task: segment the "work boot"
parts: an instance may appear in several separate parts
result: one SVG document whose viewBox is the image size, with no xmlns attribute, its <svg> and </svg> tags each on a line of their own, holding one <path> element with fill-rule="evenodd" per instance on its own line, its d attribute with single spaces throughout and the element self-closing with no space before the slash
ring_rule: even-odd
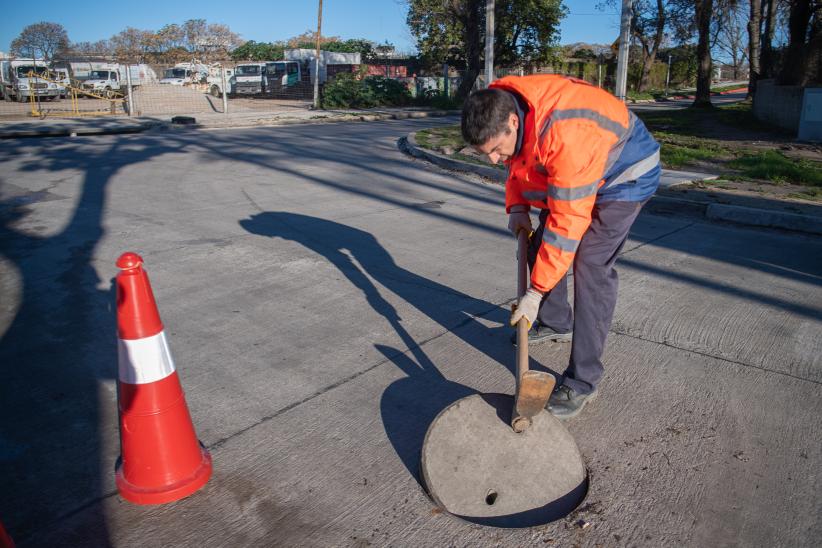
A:
<svg viewBox="0 0 822 548">
<path fill-rule="evenodd" d="M 572 339 L 573 332 L 561 333 L 556 331 L 536 320 L 528 332 L 528 339 L 529 345 L 536 344 L 548 341 L 559 342 L 570 342 Z M 512 345 L 517 346 L 517 333 L 515 329 L 510 338 Z"/>
<path fill-rule="evenodd" d="M 589 394 L 580 394 L 570 387 L 563 384 L 556 388 L 549 399 L 546 409 L 559 419 L 564 420 L 571 419 L 579 414 L 587 402 L 591 401 L 596 397 L 597 393 L 596 389 Z"/>
</svg>

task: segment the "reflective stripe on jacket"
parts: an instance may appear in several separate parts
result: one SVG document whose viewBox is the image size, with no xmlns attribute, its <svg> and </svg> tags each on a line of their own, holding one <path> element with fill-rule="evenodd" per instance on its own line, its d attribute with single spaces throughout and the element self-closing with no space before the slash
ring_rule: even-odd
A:
<svg viewBox="0 0 822 548">
<path fill-rule="evenodd" d="M 631 199 L 646 193 L 645 199 L 655 191 L 659 176 L 647 177 L 658 171 L 659 147 L 638 119 L 614 96 L 583 81 L 556 75 L 535 75 L 522 77 L 507 77 L 494 81 L 492 87 L 515 93 L 529 106 L 523 124 L 523 140 L 518 153 L 507 161 L 509 172 L 506 188 L 506 212 L 514 205 L 523 204 L 550 210 L 536 263 L 531 274 L 531 284 L 540 291 L 549 291 L 569 269 L 580 241 L 591 221 L 591 212 L 596 199 L 627 199 L 618 196 L 623 187 L 635 187 Z M 643 180 L 641 193 L 634 191 L 638 180 Z M 626 164 L 624 156 L 638 159 Z"/>
</svg>

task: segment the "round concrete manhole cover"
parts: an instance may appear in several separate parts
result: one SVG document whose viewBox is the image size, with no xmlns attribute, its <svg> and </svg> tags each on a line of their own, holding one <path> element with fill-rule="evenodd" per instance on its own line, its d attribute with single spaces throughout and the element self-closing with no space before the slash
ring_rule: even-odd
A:
<svg viewBox="0 0 822 548">
<path fill-rule="evenodd" d="M 509 424 L 514 402 L 513 396 L 501 394 L 477 394 L 459 400 L 441 412 L 430 426 L 423 445 L 421 467 L 423 480 L 430 495 L 436 504 L 449 513 L 465 520 L 484 525 L 509 528 L 537 526 L 562 518 L 571 512 L 582 502 L 587 492 L 587 475 L 582 456 L 574 440 L 561 422 L 545 411 L 534 418 L 532 426 L 522 433 L 516 434 Z"/>
</svg>

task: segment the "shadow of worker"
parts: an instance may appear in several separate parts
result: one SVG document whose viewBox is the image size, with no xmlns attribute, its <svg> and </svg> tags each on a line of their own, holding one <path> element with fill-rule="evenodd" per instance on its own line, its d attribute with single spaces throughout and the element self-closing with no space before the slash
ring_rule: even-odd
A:
<svg viewBox="0 0 822 548">
<path fill-rule="evenodd" d="M 390 255 L 370 233 L 325 219 L 285 212 L 264 212 L 239 222 L 250 233 L 296 241 L 329 260 L 351 283 L 362 291 L 371 307 L 386 319 L 399 336 L 408 351 L 378 344 L 374 347 L 408 376 L 389 385 L 381 397 L 381 415 L 386 433 L 393 447 L 411 475 L 419 481 L 419 459 L 425 433 L 439 412 L 452 403 L 476 392 L 466 386 L 449 381 L 444 377 L 404 326 L 396 309 L 382 295 L 372 279 L 404 300 L 472 347 L 486 354 L 489 358 L 510 368 L 511 352 L 507 339 L 508 329 L 487 327 L 477 320 L 476 315 L 496 323 L 505 323 L 508 313 L 499 306 L 469 296 L 398 266 Z"/>
</svg>

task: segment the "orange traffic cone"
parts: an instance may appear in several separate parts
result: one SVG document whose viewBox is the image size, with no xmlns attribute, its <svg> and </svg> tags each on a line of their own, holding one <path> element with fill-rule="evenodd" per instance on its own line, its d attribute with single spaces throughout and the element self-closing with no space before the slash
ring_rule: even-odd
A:
<svg viewBox="0 0 822 548">
<path fill-rule="evenodd" d="M 0 548 L 15 548 L 15 545 L 12 539 L 8 534 L 3 525 L 0 521 Z"/>
<path fill-rule="evenodd" d="M 176 372 L 147 274 L 142 268 L 142 258 L 134 253 L 123 253 L 116 263 L 121 270 L 116 280 L 117 296 L 120 430 L 121 436 L 121 458 L 116 467 L 116 484 L 120 493 L 125 499 L 138 504 L 158 504 L 176 501 L 193 493 L 207 483 L 212 471 L 211 456 L 197 439 L 178 376 Z"/>
</svg>

